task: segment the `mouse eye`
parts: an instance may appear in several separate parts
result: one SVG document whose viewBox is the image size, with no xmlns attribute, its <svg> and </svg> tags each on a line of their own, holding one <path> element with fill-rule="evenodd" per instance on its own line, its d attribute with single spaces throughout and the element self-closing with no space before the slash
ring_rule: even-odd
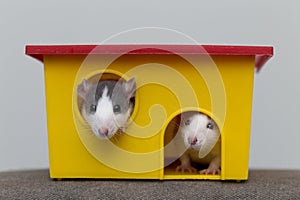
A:
<svg viewBox="0 0 300 200">
<path fill-rule="evenodd" d="M 120 113 L 121 112 L 121 108 L 120 105 L 114 105 L 113 108 L 113 112 L 116 113 Z"/>
<path fill-rule="evenodd" d="M 212 123 L 208 123 L 207 126 L 208 129 L 213 129 L 214 127 Z"/>
<path fill-rule="evenodd" d="M 94 112 L 92 113 L 96 112 L 97 106 L 93 104 L 90 106 L 90 112 Z"/>
<path fill-rule="evenodd" d="M 187 126 L 190 125 L 191 121 L 192 120 L 187 120 L 183 123 Z"/>
</svg>

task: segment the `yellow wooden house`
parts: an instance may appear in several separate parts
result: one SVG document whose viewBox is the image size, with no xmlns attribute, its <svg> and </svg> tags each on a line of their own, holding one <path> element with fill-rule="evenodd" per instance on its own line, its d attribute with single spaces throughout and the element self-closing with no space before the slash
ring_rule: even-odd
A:
<svg viewBox="0 0 300 200">
<path fill-rule="evenodd" d="M 246 180 L 248 176 L 248 166 L 254 73 L 259 71 L 264 64 L 273 54 L 273 47 L 267 46 L 231 46 L 209 45 L 37 45 L 27 45 L 26 54 L 44 63 L 47 117 L 50 167 L 50 178 L 106 178 L 139 179 L 202 179 L 225 180 Z M 134 108 L 129 124 L 125 132 L 110 139 L 102 140 L 95 137 L 86 127 L 86 123 L 80 113 L 80 101 L 76 93 L 76 88 L 84 78 L 95 82 L 100 80 L 113 79 L 117 80 L 122 79 L 129 80 L 132 76 L 136 78 L 137 87 Z M 175 168 L 177 156 L 171 152 L 177 147 L 172 144 L 172 140 L 177 130 L 175 120 L 182 112 L 195 111 L 205 113 L 215 120 L 221 132 L 221 175 L 207 175 L 176 172 Z"/>
</svg>

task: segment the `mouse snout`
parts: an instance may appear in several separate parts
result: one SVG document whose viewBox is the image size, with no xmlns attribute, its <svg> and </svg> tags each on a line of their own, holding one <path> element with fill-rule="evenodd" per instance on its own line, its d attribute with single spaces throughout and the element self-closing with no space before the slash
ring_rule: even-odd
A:
<svg viewBox="0 0 300 200">
<path fill-rule="evenodd" d="M 100 128 L 98 129 L 98 133 L 101 135 L 107 136 L 109 132 L 109 129 L 105 127 Z"/>
<path fill-rule="evenodd" d="M 198 140 L 197 137 L 193 136 L 191 137 L 190 138 L 189 136 L 188 141 L 190 145 L 194 145 L 197 144 Z"/>
</svg>

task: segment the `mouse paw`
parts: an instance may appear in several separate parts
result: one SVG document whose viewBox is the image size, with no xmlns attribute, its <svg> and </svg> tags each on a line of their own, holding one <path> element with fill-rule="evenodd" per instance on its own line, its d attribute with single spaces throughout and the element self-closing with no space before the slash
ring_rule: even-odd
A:
<svg viewBox="0 0 300 200">
<path fill-rule="evenodd" d="M 211 175 L 220 175 L 221 174 L 221 170 L 218 168 L 207 168 L 209 169 L 200 170 L 199 172 L 200 174 Z"/>
<path fill-rule="evenodd" d="M 197 172 L 197 169 L 191 166 L 179 165 L 178 167 L 177 165 L 176 171 L 181 172 L 187 172 L 192 173 Z"/>
</svg>

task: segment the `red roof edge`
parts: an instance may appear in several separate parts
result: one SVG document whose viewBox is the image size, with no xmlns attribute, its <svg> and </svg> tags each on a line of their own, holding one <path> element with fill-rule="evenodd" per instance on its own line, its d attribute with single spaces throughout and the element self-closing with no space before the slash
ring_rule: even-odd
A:
<svg viewBox="0 0 300 200">
<path fill-rule="evenodd" d="M 85 55 L 92 54 L 180 54 L 198 54 L 221 55 L 251 55 L 255 56 L 255 63 L 256 71 L 259 72 L 263 66 L 273 55 L 273 46 L 239 46 L 217 45 L 154 45 L 148 44 L 146 45 L 26 45 L 25 50 L 26 54 L 42 62 L 44 55 L 54 55 L 81 54 Z"/>
</svg>

